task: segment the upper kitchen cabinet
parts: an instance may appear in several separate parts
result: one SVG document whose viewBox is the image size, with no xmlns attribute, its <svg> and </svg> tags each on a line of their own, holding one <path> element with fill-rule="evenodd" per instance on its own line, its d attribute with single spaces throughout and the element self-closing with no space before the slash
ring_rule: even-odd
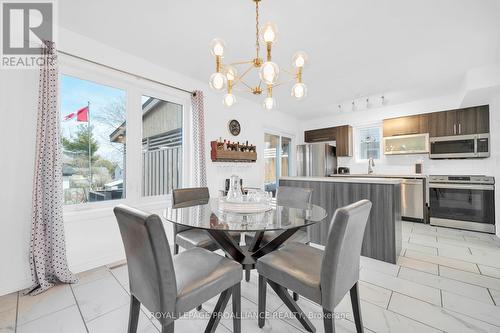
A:
<svg viewBox="0 0 500 333">
<path fill-rule="evenodd" d="M 428 121 L 426 113 L 421 115 L 417 115 L 386 119 L 383 122 L 383 136 L 386 137 L 406 135 L 419 134 L 424 133 L 428 133 Z"/>
<path fill-rule="evenodd" d="M 458 135 L 464 135 L 485 133 L 489 133 L 489 105 L 484 105 L 486 106 L 472 107 L 448 111 L 438 112 L 432 113 L 428 115 L 429 119 L 429 132 L 431 137 L 451 136 Z"/>
<path fill-rule="evenodd" d="M 304 142 L 309 143 L 331 141 L 336 141 L 336 155 L 342 157 L 352 156 L 352 127 L 348 125 L 343 125 L 345 126 L 340 126 L 320 129 L 305 131 L 304 134 Z"/>
</svg>

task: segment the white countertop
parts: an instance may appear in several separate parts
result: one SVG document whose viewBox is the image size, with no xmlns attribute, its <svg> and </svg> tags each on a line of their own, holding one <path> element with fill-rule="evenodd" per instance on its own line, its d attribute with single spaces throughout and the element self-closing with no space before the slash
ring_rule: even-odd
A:
<svg viewBox="0 0 500 333">
<path fill-rule="evenodd" d="M 372 177 L 357 177 L 353 175 L 342 175 L 342 177 L 306 177 L 302 176 L 290 177 L 280 177 L 280 180 L 287 180 L 310 181 L 316 181 L 350 183 L 378 184 L 400 184 L 402 181 L 402 179 L 394 178 Z"/>
<path fill-rule="evenodd" d="M 399 174 L 350 174 L 334 174 L 329 177 L 340 177 L 371 178 L 399 178 L 420 179 L 425 179 L 429 177 L 427 175 L 419 174 L 407 174 L 405 175 Z"/>
</svg>

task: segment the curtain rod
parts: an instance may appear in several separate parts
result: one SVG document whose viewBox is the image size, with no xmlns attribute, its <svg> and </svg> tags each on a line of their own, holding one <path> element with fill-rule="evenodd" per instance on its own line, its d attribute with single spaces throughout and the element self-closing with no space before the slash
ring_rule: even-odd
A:
<svg viewBox="0 0 500 333">
<path fill-rule="evenodd" d="M 107 65 L 88 59 L 69 53 L 64 51 L 58 50 L 58 53 L 78 59 L 84 61 L 115 71 L 125 74 L 133 76 L 140 79 L 145 80 L 161 85 L 174 89 L 187 93 L 191 95 L 195 95 L 195 92 L 174 86 L 155 80 L 136 74 L 135 74 Z"/>
</svg>

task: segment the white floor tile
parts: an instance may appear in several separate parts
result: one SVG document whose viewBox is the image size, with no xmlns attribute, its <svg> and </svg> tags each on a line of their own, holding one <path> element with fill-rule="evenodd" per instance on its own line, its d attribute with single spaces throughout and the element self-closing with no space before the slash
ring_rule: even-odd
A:
<svg viewBox="0 0 500 333">
<path fill-rule="evenodd" d="M 398 293 L 394 293 L 391 298 L 389 309 L 402 315 L 413 318 L 418 321 L 446 332 L 474 333 L 481 332 L 498 332 L 498 327 L 445 309 L 433 305 Z M 403 328 L 400 332 L 407 332 Z"/>
<path fill-rule="evenodd" d="M 1 296 L 0 297 L 0 313 L 8 310 L 15 309 L 17 306 L 18 293 L 16 292 L 14 293 L 9 294 Z"/>
<path fill-rule="evenodd" d="M 256 304 L 258 303 L 258 276 L 252 274 L 249 283 L 243 280 L 241 283 L 242 289 L 241 287 L 241 292 L 242 296 Z M 269 311 L 273 312 L 277 309 L 283 305 L 283 303 L 280 298 L 276 295 L 270 286 L 268 284 L 267 289 L 266 306 Z"/>
<path fill-rule="evenodd" d="M 109 277 L 111 273 L 107 267 L 100 267 L 98 268 L 83 272 L 77 274 L 78 280 L 79 278 L 78 285 L 82 285 L 86 283 L 94 281 L 102 278 Z"/>
<path fill-rule="evenodd" d="M 400 332 L 411 333 L 424 333 L 439 332 L 439 331 L 431 327 L 425 325 L 414 320 L 377 306 L 362 300 L 361 303 L 361 311 L 364 327 L 378 333 Z M 336 308 L 335 311 L 341 313 L 347 313 L 349 318 L 353 319 L 352 309 L 349 296 L 347 294 Z"/>
<path fill-rule="evenodd" d="M 89 321 L 108 312 L 119 308 L 129 302 L 129 296 L 115 279 L 113 276 L 108 278 L 100 279 L 83 285 L 74 287 L 74 292 L 85 321 Z"/>
<path fill-rule="evenodd" d="M 36 296 L 26 295 L 20 294 L 19 298 L 18 313 L 18 326 L 28 322 L 63 309 L 75 304 L 76 304 L 73 294 L 69 285 L 65 284 L 66 285 L 58 285 Z"/>
<path fill-rule="evenodd" d="M 397 274 L 399 270 L 399 266 L 374 259 L 362 256 L 361 255 L 360 264 L 361 268 L 365 268 L 376 271 L 386 274 L 394 276 L 397 276 Z"/>
<path fill-rule="evenodd" d="M 111 272 L 123 287 L 127 290 L 129 290 L 129 282 L 128 269 L 127 265 L 123 265 L 112 269 Z"/>
<path fill-rule="evenodd" d="M 86 331 L 83 320 L 81 318 L 80 314 L 76 305 L 74 305 L 59 311 L 32 321 L 17 327 L 17 333 L 86 333 Z"/>
<path fill-rule="evenodd" d="M 424 234 L 417 234 L 414 232 L 410 234 L 410 238 L 409 241 L 411 242 L 420 241 L 433 242 L 437 242 L 437 237 L 432 235 Z"/>
<path fill-rule="evenodd" d="M 397 263 L 402 267 L 406 267 L 422 271 L 433 274 L 438 275 L 438 265 L 436 264 L 431 263 L 406 257 L 404 257 L 400 256 Z"/>
<path fill-rule="evenodd" d="M 426 253 L 434 255 L 437 255 L 438 253 L 437 248 L 418 244 L 416 243 L 406 242 L 402 242 L 402 247 L 405 249 L 409 249 Z"/>
<path fill-rule="evenodd" d="M 368 302 L 384 308 L 387 308 L 392 292 L 391 290 L 369 283 L 363 281 L 359 281 L 359 298 Z"/>
<path fill-rule="evenodd" d="M 494 301 L 496 306 L 500 307 L 500 291 L 498 290 L 491 289 L 489 290 Z"/>
<path fill-rule="evenodd" d="M 500 268 L 498 268 L 482 265 L 478 264 L 479 269 L 481 273 L 481 274 L 500 279 Z"/>
<path fill-rule="evenodd" d="M 425 261 L 440 265 L 442 265 L 471 272 L 480 273 L 476 265 L 472 263 L 450 258 L 438 256 L 434 256 L 411 250 L 407 250 L 404 256 L 411 258 L 423 261 Z"/>
<path fill-rule="evenodd" d="M 363 268 L 360 272 L 360 280 L 388 289 L 410 296 L 417 298 L 423 301 L 437 305 L 441 305 L 441 298 L 439 290 L 437 289 L 413 282 L 374 271 L 370 271 Z"/>
<path fill-rule="evenodd" d="M 472 254 L 464 252 L 460 253 L 461 252 L 452 251 L 448 249 L 439 249 L 439 255 L 445 257 L 457 259 L 473 263 L 485 265 L 493 267 L 500 268 L 500 253 L 498 254 L 480 253 L 482 254 Z"/>
<path fill-rule="evenodd" d="M 447 267 L 440 266 L 440 275 L 449 278 L 476 285 L 484 287 L 493 289 L 500 290 L 500 279 L 493 278 L 488 276 L 463 271 Z"/>
<path fill-rule="evenodd" d="M 491 305 L 478 301 L 467 299 L 462 296 L 452 293 L 445 291 L 442 292 L 443 303 L 443 307 L 452 311 L 458 312 L 476 319 L 484 321 L 489 323 L 493 325 L 499 326 L 498 329 L 500 332 L 500 308 L 493 305 Z"/>
<path fill-rule="evenodd" d="M 120 333 L 127 332 L 129 313 L 129 304 L 128 304 L 101 316 L 87 323 L 89 333 Z M 145 314 L 141 311 L 139 318 L 138 328 L 137 333 L 158 333 L 158 330 L 153 323 L 149 320 Z"/>
<path fill-rule="evenodd" d="M 487 304 L 492 304 L 491 298 L 487 289 L 485 288 L 451 279 L 442 276 L 438 276 L 420 271 L 402 267 L 398 276 L 401 278 L 431 287 L 447 291 L 483 302 Z"/>
<path fill-rule="evenodd" d="M 16 308 L 11 308 L 11 309 L 1 312 L 0 313 L 0 333 L 13 333 L 15 332 L 16 322 Z"/>
</svg>

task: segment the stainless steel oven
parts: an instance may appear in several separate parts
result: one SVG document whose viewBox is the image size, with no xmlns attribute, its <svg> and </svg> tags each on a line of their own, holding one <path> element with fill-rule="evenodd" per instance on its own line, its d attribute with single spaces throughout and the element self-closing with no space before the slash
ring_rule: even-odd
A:
<svg viewBox="0 0 500 333">
<path fill-rule="evenodd" d="M 429 176 L 430 225 L 434 225 L 492 233 L 495 233 L 495 219 L 494 178 L 485 176 Z"/>
<path fill-rule="evenodd" d="M 482 158 L 490 156 L 490 135 L 486 133 L 484 134 L 463 135 L 440 137 L 434 137 L 430 138 L 430 158 L 434 159 L 447 158 Z"/>
</svg>

